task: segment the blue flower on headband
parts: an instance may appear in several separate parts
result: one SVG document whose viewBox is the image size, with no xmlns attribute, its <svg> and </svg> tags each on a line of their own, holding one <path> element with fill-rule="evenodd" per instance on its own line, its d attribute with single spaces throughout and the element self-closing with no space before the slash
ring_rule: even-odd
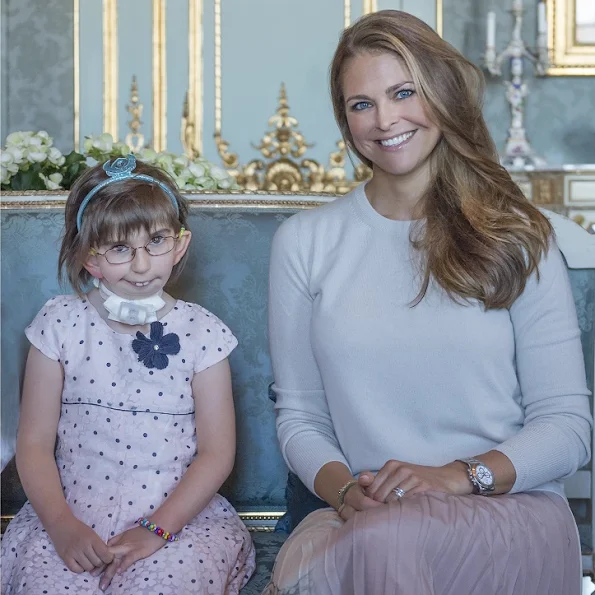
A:
<svg viewBox="0 0 595 595">
<path fill-rule="evenodd" d="M 132 348 L 138 355 L 138 361 L 142 361 L 147 368 L 165 369 L 169 363 L 168 355 L 175 355 L 179 353 L 180 349 L 179 337 L 176 333 L 163 334 L 164 328 L 162 322 L 155 322 L 151 323 L 149 338 L 138 331 L 135 338 L 132 342 Z"/>
</svg>

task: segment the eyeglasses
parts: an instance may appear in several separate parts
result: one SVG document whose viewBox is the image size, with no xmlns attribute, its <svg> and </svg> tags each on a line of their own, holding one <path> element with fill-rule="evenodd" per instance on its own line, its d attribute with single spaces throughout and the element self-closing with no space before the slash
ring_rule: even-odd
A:
<svg viewBox="0 0 595 595">
<path fill-rule="evenodd" d="M 177 240 L 181 238 L 185 230 L 182 228 L 178 237 L 156 235 L 145 245 L 140 247 L 134 248 L 124 244 L 119 244 L 101 253 L 93 249 L 89 250 L 91 255 L 97 255 L 105 257 L 106 261 L 111 264 L 124 264 L 133 261 L 136 255 L 137 250 L 141 249 L 145 249 L 150 256 L 159 256 L 167 254 L 173 250 Z"/>
</svg>

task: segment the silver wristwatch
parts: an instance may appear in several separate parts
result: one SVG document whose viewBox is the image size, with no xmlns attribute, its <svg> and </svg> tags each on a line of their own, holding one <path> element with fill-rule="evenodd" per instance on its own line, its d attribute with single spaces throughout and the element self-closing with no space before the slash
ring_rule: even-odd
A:
<svg viewBox="0 0 595 595">
<path fill-rule="evenodd" d="M 476 459 L 470 458 L 457 459 L 457 460 L 466 464 L 469 478 L 473 486 L 473 493 L 481 495 L 489 495 L 495 488 L 494 475 L 490 468 L 482 462 Z"/>
</svg>

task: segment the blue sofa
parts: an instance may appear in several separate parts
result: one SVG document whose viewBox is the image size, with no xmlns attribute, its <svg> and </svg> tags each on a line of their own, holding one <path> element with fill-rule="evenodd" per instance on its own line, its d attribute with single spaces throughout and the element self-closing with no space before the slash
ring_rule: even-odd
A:
<svg viewBox="0 0 595 595">
<path fill-rule="evenodd" d="M 279 449 L 275 431 L 274 413 L 268 390 L 272 377 L 267 338 L 267 302 L 269 253 L 272 236 L 279 224 L 293 212 L 324 198 L 279 197 L 275 200 L 258 196 L 230 197 L 223 204 L 221 199 L 195 196 L 190 217 L 193 240 L 185 273 L 171 292 L 178 297 L 201 304 L 226 322 L 237 336 L 240 345 L 230 357 L 236 406 L 238 449 L 235 469 L 222 490 L 250 526 L 257 529 L 253 534 L 257 549 L 257 572 L 242 592 L 246 595 L 260 593 L 268 581 L 276 553 L 293 525 L 306 513 L 324 504 L 306 491 L 294 475 L 289 477 Z M 23 330 L 48 298 L 62 291 L 56 281 L 56 267 L 63 212 L 60 204 L 42 206 L 4 203 L 1 222 L 2 272 L 2 438 L 4 449 L 14 443 L 21 380 L 28 344 Z M 595 331 L 595 269 L 578 269 L 570 272 L 578 310 L 589 383 L 593 387 Z M 8 517 L 19 509 L 25 499 L 12 464 L 2 474 L 2 514 Z M 590 547 L 590 525 L 582 528 L 585 545 Z M 289 513 L 279 523 L 278 531 L 271 530 L 289 506 Z"/>
</svg>

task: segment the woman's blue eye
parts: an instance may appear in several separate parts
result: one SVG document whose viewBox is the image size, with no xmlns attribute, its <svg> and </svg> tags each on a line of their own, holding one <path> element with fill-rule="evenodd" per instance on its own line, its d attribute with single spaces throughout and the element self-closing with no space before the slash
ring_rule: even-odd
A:
<svg viewBox="0 0 595 595">
<path fill-rule="evenodd" d="M 405 99 L 413 95 L 416 92 L 412 89 L 402 89 L 395 94 L 396 99 Z"/>
<path fill-rule="evenodd" d="M 352 105 L 351 108 L 352 111 L 360 111 L 371 105 L 370 102 L 364 101 L 362 101 Z"/>
<path fill-rule="evenodd" d="M 151 239 L 151 245 L 159 245 L 163 243 L 164 241 L 164 237 L 162 236 L 156 236 Z"/>
</svg>

